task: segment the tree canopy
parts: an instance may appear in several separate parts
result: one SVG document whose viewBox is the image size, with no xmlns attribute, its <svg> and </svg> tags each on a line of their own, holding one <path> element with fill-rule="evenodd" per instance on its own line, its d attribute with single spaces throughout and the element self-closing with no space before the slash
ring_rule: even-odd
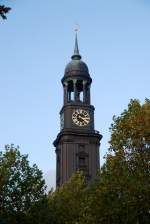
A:
<svg viewBox="0 0 150 224">
<path fill-rule="evenodd" d="M 150 102 L 147 98 L 142 106 L 138 100 L 131 100 L 128 106 L 128 109 L 123 112 L 120 116 L 113 118 L 113 122 L 110 129 L 111 133 L 110 146 L 109 151 L 106 156 L 106 161 L 101 169 L 100 173 L 90 190 L 88 207 L 87 212 L 89 218 L 85 220 L 85 223 L 90 223 L 93 219 L 93 224 L 102 223 L 109 223 L 113 224 L 122 223 L 134 224 L 138 223 L 143 224 L 148 224 L 150 219 L 150 147 Z"/>
<path fill-rule="evenodd" d="M 79 222 L 81 214 L 83 210 L 83 206 L 85 198 L 86 192 L 86 186 L 85 179 L 82 173 L 78 172 L 72 176 L 69 181 L 65 183 L 59 188 L 56 191 L 49 194 L 49 205 L 53 215 L 53 222 L 59 224 L 76 224 Z"/>
<path fill-rule="evenodd" d="M 28 156 L 26 155 L 21 155 L 20 150 L 19 152 L 19 147 L 14 147 L 14 145 L 5 145 L 5 151 L 0 151 L 0 203 L 0 217 L 2 220 L 8 217 L 14 217 L 14 223 L 17 223 L 17 217 L 21 217 L 25 216 L 30 209 L 34 204 L 40 200 L 42 200 L 45 194 L 45 182 L 43 178 L 42 173 L 35 164 L 32 166 L 29 165 Z"/>
</svg>

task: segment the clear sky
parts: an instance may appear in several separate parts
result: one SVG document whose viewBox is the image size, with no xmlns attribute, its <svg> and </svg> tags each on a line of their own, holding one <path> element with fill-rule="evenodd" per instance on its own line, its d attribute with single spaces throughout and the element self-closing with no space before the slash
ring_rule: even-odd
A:
<svg viewBox="0 0 150 224">
<path fill-rule="evenodd" d="M 95 116 L 95 128 L 100 131 L 103 136 L 101 147 L 101 162 L 108 148 L 109 130 L 113 115 L 119 115 L 127 106 L 131 98 L 136 98 L 143 102 L 145 97 L 150 98 L 150 0 L 95 0 L 91 1 L 85 0 L 57 0 L 53 1 L 47 0 L 28 0 L 22 1 L 18 0 L 2 1 L 1 2 L 12 7 L 12 11 L 9 13 L 7 21 L 0 21 L 0 149 L 3 149 L 5 144 L 13 143 L 20 146 L 22 154 L 29 154 L 29 159 L 32 163 L 36 163 L 44 173 L 51 173 L 50 179 L 52 176 L 52 172 L 55 168 L 55 153 L 52 143 L 60 129 L 59 124 L 59 112 L 62 106 L 63 100 L 63 93 L 60 81 L 64 73 L 64 68 L 69 61 L 73 52 L 74 44 L 74 26 L 76 23 L 80 24 L 80 31 L 78 36 L 80 52 L 84 61 L 87 63 L 93 80 L 92 87 L 92 104 L 96 107 Z"/>
</svg>

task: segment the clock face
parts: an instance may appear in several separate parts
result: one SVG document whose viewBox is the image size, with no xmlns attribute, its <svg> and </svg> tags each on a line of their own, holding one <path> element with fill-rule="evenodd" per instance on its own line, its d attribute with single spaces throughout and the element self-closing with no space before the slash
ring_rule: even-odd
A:
<svg viewBox="0 0 150 224">
<path fill-rule="evenodd" d="M 90 120 L 90 116 L 88 112 L 84 110 L 80 109 L 78 109 L 74 111 L 72 115 L 72 119 L 75 124 L 79 126 L 85 126 L 89 124 Z"/>
</svg>

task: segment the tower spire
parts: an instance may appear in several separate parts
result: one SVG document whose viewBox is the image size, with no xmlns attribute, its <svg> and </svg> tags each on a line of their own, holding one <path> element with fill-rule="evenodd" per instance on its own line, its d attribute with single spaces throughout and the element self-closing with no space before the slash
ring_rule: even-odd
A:
<svg viewBox="0 0 150 224">
<path fill-rule="evenodd" d="M 80 54 L 79 53 L 78 40 L 78 38 L 77 33 L 79 29 L 77 28 L 75 28 L 75 42 L 74 53 L 71 58 L 74 60 L 80 60 L 81 58 Z"/>
</svg>

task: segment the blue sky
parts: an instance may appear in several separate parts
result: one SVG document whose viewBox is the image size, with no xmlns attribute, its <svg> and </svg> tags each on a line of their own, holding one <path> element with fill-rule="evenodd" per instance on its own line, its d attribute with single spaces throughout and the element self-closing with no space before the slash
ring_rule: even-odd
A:
<svg viewBox="0 0 150 224">
<path fill-rule="evenodd" d="M 16 145 L 20 145 L 22 153 L 29 154 L 29 159 L 32 163 L 36 163 L 45 174 L 50 170 L 55 170 L 55 155 L 52 143 L 59 131 L 59 114 L 63 101 L 63 93 L 60 81 L 64 73 L 64 68 L 69 61 L 73 52 L 74 42 L 74 27 L 77 22 L 80 26 L 80 31 L 78 36 L 80 52 L 83 59 L 88 65 L 93 82 L 92 87 L 92 104 L 96 107 L 95 116 L 95 128 L 100 131 L 103 136 L 101 148 L 101 161 L 108 148 L 109 130 L 113 115 L 119 115 L 127 106 L 131 98 L 136 98 L 143 102 L 145 97 L 150 98 L 150 7 L 150 0 L 95 0 L 91 1 L 79 0 L 74 1 L 70 0 L 41 1 L 29 0 L 22 1 L 18 0 L 10 1 L 0 1 L 12 7 L 12 11 L 8 14 L 8 20 L 0 22 L 0 111 L 0 149 L 6 144 L 14 143 Z"/>
</svg>

